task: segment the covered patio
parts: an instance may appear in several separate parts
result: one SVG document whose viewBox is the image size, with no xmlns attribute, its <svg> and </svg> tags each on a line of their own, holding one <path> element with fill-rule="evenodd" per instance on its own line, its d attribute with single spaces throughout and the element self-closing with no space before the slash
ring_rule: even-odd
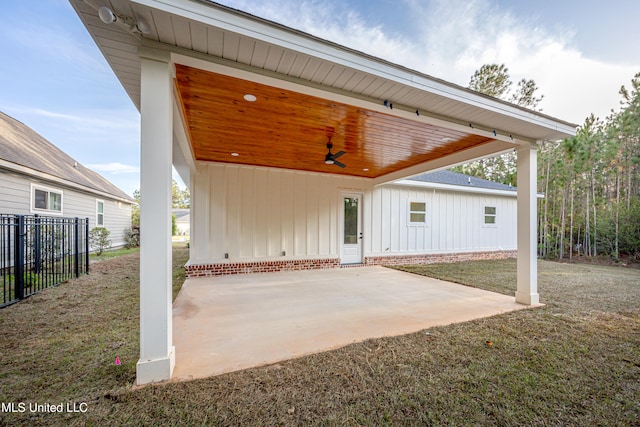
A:
<svg viewBox="0 0 640 427">
<path fill-rule="evenodd" d="M 540 141 L 565 138 L 576 133 L 573 124 L 465 89 L 456 85 L 243 12 L 203 0 L 69 0 L 141 114 L 141 200 L 140 359 L 137 366 L 137 383 L 142 384 L 171 379 L 175 364 L 171 280 L 171 196 L 172 164 L 192 194 L 190 267 L 223 266 L 236 259 L 257 263 L 304 265 L 344 263 L 345 251 L 338 243 L 342 231 L 338 211 L 340 197 L 359 202 L 366 212 L 372 213 L 372 194 L 378 186 L 423 173 L 514 150 L 518 153 L 517 235 L 518 273 L 515 302 L 526 305 L 538 304 L 536 253 L 536 150 Z M 368 214 L 354 236 L 355 260 L 363 260 L 370 251 L 374 222 Z M 222 195 L 232 208 L 223 207 L 214 199 L 228 183 L 228 188 L 250 188 L 250 195 L 235 191 Z M 235 208 L 248 200 L 254 203 L 243 218 Z M 294 197 L 303 201 L 285 210 L 281 205 Z M 298 216 L 297 206 L 315 207 Z M 252 234 L 236 237 L 249 226 Z M 271 197 L 273 188 L 281 191 Z"/>
<path fill-rule="evenodd" d="M 367 339 L 411 333 L 432 327 L 482 318 L 529 307 L 515 302 L 513 297 L 378 266 L 366 267 L 224 276 L 207 278 L 187 279 L 173 306 L 173 332 L 176 349 L 176 365 L 173 380 L 201 378 L 272 363 L 340 347 Z"/>
</svg>

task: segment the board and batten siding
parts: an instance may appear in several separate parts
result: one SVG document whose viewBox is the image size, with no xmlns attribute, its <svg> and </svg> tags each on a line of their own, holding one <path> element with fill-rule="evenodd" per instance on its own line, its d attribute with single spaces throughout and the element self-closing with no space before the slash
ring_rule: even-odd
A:
<svg viewBox="0 0 640 427">
<path fill-rule="evenodd" d="M 50 215 L 69 217 L 89 218 L 89 229 L 96 227 L 97 221 L 97 200 L 104 201 L 104 225 L 111 233 L 112 247 L 124 246 L 124 235 L 126 230 L 131 228 L 131 204 L 88 193 L 82 192 L 47 181 L 32 179 L 21 175 L 0 171 L 0 213 L 14 215 L 18 214 L 27 215 L 35 214 L 31 209 L 31 192 L 32 184 L 46 188 L 61 191 L 63 195 L 62 210 L 61 215 Z M 48 213 L 41 213 L 42 216 L 48 216 Z"/>
<path fill-rule="evenodd" d="M 366 179 L 337 175 L 322 174 L 281 169 L 213 163 L 199 163 L 191 178 L 192 185 L 191 264 L 214 262 L 241 262 L 245 261 L 335 258 L 339 257 L 339 240 L 340 196 L 342 191 L 354 191 L 369 195 L 370 187 Z"/>
<path fill-rule="evenodd" d="M 365 254 L 373 256 L 467 252 L 513 250 L 517 248 L 516 231 L 516 211 L 517 205 L 515 197 L 461 192 L 430 188 L 409 187 L 394 185 L 384 185 L 374 189 L 372 193 L 371 228 L 367 233 L 370 238 L 365 241 Z M 409 218 L 410 202 L 424 202 L 426 206 L 426 220 L 424 224 L 411 224 Z M 484 206 L 496 207 L 496 225 L 488 225 L 484 223 Z"/>
<path fill-rule="evenodd" d="M 373 188 L 368 180 L 354 177 L 220 163 L 199 163 L 191 177 L 192 188 L 191 245 L 190 265 L 224 263 L 339 258 L 341 225 L 342 193 L 354 192 L 363 194 L 362 224 L 364 257 L 462 252 L 505 251 L 516 249 L 516 197 L 389 184 Z M 426 224 L 410 224 L 409 213 L 411 201 L 426 203 Z M 496 225 L 484 224 L 485 206 L 496 208 Z"/>
</svg>

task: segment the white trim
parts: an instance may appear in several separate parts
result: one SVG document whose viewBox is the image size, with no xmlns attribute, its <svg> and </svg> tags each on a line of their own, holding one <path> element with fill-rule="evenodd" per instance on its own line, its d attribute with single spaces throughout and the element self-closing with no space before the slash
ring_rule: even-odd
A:
<svg viewBox="0 0 640 427">
<path fill-rule="evenodd" d="M 45 186 L 31 182 L 30 189 L 30 212 L 33 214 L 44 214 L 49 215 L 62 216 L 64 211 L 64 199 L 63 190 L 58 188 Z M 60 211 L 53 210 L 49 209 L 41 209 L 35 208 L 35 190 L 45 191 L 49 194 L 51 193 L 60 194 Z M 49 195 L 48 198 L 49 201 Z"/>
<path fill-rule="evenodd" d="M 505 190 L 490 189 L 470 186 L 469 187 L 458 185 L 446 184 L 429 182 L 410 180 L 400 180 L 390 184 L 395 185 L 436 189 L 459 192 L 464 192 L 486 194 L 513 197 L 517 197 L 517 191 L 514 189 L 513 191 Z"/>
<path fill-rule="evenodd" d="M 404 180 L 424 173 L 448 168 L 474 160 L 497 156 L 501 154 L 513 151 L 514 145 L 498 140 L 494 140 L 489 142 L 439 158 L 416 165 L 374 178 L 373 181 L 375 186 L 387 184 L 400 180 Z"/>
</svg>

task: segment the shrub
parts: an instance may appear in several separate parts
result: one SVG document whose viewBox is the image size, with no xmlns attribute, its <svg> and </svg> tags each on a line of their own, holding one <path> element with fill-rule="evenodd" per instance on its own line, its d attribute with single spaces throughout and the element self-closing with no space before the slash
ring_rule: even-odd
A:
<svg viewBox="0 0 640 427">
<path fill-rule="evenodd" d="M 110 231 L 103 227 L 95 227 L 90 231 L 89 236 L 89 242 L 92 247 L 97 249 L 96 255 L 100 256 L 104 250 L 110 248 L 112 242 L 110 238 Z"/>
<path fill-rule="evenodd" d="M 124 231 L 125 249 L 129 249 L 141 246 L 140 245 L 140 236 L 138 227 L 133 227 L 131 229 L 127 229 Z"/>
</svg>

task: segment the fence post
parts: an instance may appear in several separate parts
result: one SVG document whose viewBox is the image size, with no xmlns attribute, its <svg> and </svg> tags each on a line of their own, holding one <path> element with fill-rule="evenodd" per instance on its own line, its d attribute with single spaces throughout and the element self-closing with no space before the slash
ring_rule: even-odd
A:
<svg viewBox="0 0 640 427">
<path fill-rule="evenodd" d="M 89 274 L 89 219 L 88 216 L 85 220 L 85 274 Z"/>
<path fill-rule="evenodd" d="M 16 299 L 24 299 L 24 274 L 25 252 L 24 248 L 25 228 L 25 219 L 23 215 L 16 215 L 15 220 L 16 227 L 15 234 L 15 245 L 14 252 L 15 256 L 14 263 L 14 290 Z"/>
<path fill-rule="evenodd" d="M 35 232 L 34 251 L 34 258 L 35 262 L 34 271 L 36 273 L 40 273 L 42 260 L 41 235 L 40 217 L 36 213 L 34 216 L 34 228 Z"/>
<path fill-rule="evenodd" d="M 74 242 L 74 274 L 76 278 L 79 277 L 79 268 L 80 270 L 79 261 L 79 238 L 80 240 L 79 231 L 79 218 L 75 216 L 74 227 L 74 237 L 75 235 Z"/>
</svg>

